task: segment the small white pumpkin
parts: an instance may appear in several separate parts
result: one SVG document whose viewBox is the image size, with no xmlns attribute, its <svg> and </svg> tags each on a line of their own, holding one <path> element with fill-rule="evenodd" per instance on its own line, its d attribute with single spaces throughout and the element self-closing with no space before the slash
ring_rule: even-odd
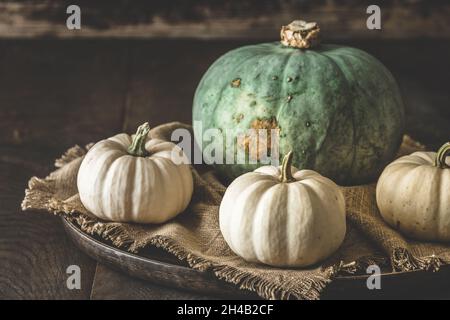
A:
<svg viewBox="0 0 450 320">
<path fill-rule="evenodd" d="M 293 154 L 289 152 L 284 158 L 281 167 L 263 166 L 252 172 L 244 174 L 233 181 L 226 191 L 220 206 L 219 216 L 220 228 L 224 238 L 232 250 L 238 255 L 250 262 L 258 262 L 273 266 L 284 267 L 300 267 L 312 265 L 326 258 L 339 248 L 345 237 L 346 229 L 345 201 L 342 193 L 338 186 L 331 180 L 311 170 L 299 170 L 291 166 Z"/>
<path fill-rule="evenodd" d="M 416 152 L 398 159 L 387 166 L 382 173 L 379 179 L 376 190 L 376 198 L 378 207 L 382 216 L 387 223 L 409 237 L 420 240 L 450 241 L 450 161 L 445 159 L 450 152 L 450 142 L 443 145 L 438 152 Z"/>
<path fill-rule="evenodd" d="M 193 192 L 193 180 L 190 168 L 184 158 L 180 158 L 174 162 L 172 157 L 177 155 L 185 157 L 180 148 L 174 144 L 157 139 L 146 140 L 150 129 L 147 122 L 138 128 L 136 135 L 132 137 L 127 134 L 123 133 L 96 143 L 87 153 L 80 166 L 77 178 L 77 185 L 81 201 L 88 210 L 101 219 L 119 222 L 154 223 L 162 223 L 172 218 L 185 209 L 189 203 Z"/>
</svg>

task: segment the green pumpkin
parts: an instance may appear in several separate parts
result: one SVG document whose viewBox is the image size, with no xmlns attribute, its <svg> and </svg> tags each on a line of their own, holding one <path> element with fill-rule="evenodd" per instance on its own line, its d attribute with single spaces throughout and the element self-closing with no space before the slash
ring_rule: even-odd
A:
<svg viewBox="0 0 450 320">
<path fill-rule="evenodd" d="M 228 52 L 211 65 L 197 87 L 193 105 L 194 134 L 197 142 L 205 147 L 209 142 L 203 141 L 203 133 L 206 129 L 215 128 L 223 132 L 241 133 L 250 128 L 279 129 L 280 158 L 292 150 L 296 156 L 293 163 L 297 168 L 315 170 L 341 184 L 358 184 L 374 180 L 385 165 L 395 156 L 402 138 L 404 121 L 404 108 L 397 84 L 390 72 L 376 58 L 361 50 L 345 46 L 321 44 L 314 47 L 309 42 L 302 49 L 275 42 L 242 47 Z M 225 178 L 232 179 L 259 166 L 259 164 L 220 164 L 215 167 Z M 233 155 L 246 145 L 238 145 L 234 148 L 228 148 L 223 152 Z M 212 163 L 206 152 L 203 160 Z"/>
</svg>

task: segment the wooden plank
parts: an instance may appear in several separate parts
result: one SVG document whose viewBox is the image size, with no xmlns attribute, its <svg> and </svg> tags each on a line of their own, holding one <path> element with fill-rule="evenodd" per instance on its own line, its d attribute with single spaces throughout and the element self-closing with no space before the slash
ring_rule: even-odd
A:
<svg viewBox="0 0 450 320">
<path fill-rule="evenodd" d="M 15 299 L 88 299 L 90 295 L 96 263 L 74 247 L 64 232 L 59 219 L 43 214 L 21 212 L 20 205 L 28 179 L 33 175 L 44 176 L 51 170 L 55 158 L 74 143 L 83 144 L 109 136 L 119 131 L 122 122 L 124 101 L 127 85 L 127 48 L 110 42 L 76 41 L 59 42 L 41 41 L 0 41 L 0 84 L 2 88 L 0 116 L 0 151 L 0 261 L 0 292 L 2 298 Z M 66 268 L 73 264 L 81 267 L 81 290 L 69 290 L 66 285 Z"/>
<path fill-rule="evenodd" d="M 330 38 L 391 38 L 450 37 L 450 25 L 448 18 L 450 11 L 450 3 L 441 0 L 389 1 L 380 3 L 382 20 L 382 32 L 368 30 L 366 26 L 366 9 L 370 3 L 366 1 L 315 1 L 311 0 L 295 1 L 278 0 L 274 1 L 249 0 L 243 1 L 188 1 L 182 0 L 162 1 L 138 1 L 124 0 L 113 4 L 103 1 L 80 0 L 75 3 L 80 6 L 82 14 L 81 22 L 82 26 L 81 30 L 68 30 L 66 26 L 66 9 L 73 1 L 50 0 L 37 2 L 4 1 L 0 5 L 0 37 L 37 37 L 46 36 L 66 38 L 87 37 L 122 37 L 153 38 L 157 37 L 174 38 L 206 38 L 277 39 L 280 26 L 299 18 L 314 20 L 319 22 Z"/>
<path fill-rule="evenodd" d="M 216 296 L 211 296 L 194 293 L 161 286 L 130 277 L 120 272 L 111 269 L 100 264 L 98 264 L 92 291 L 91 299 L 98 300 L 178 300 L 182 299 L 193 300 L 209 300 L 221 298 Z"/>
<path fill-rule="evenodd" d="M 15 147 L 7 148 L 1 147 L 0 152 L 0 284 L 0 299 L 89 299 L 96 263 L 74 247 L 65 234 L 58 218 L 43 213 L 21 212 L 20 205 L 28 179 L 33 175 L 38 175 L 42 176 L 48 174 L 51 155 L 42 153 L 38 150 L 29 150 Z M 67 277 L 66 270 L 69 265 L 78 265 L 81 270 L 81 290 L 69 290 L 66 285 Z"/>
<path fill-rule="evenodd" d="M 60 152 L 75 144 L 83 144 L 110 136 L 118 131 L 122 122 L 122 113 L 127 85 L 127 48 L 123 43 L 86 41 L 40 41 L 0 41 L 0 86 L 2 90 L 0 97 L 0 144 L 31 145 L 39 145 L 43 147 L 61 147 Z"/>
</svg>

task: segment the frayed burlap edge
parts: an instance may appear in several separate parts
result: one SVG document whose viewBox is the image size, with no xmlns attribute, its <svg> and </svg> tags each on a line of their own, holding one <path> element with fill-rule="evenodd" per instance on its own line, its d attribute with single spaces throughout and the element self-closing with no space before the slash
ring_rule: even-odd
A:
<svg viewBox="0 0 450 320">
<path fill-rule="evenodd" d="M 394 272 L 402 272 L 420 270 L 430 271 L 435 272 L 439 271 L 439 270 L 442 265 L 449 264 L 450 262 L 444 258 L 434 254 L 428 256 L 420 257 L 414 255 L 405 248 L 400 247 L 393 250 L 391 257 L 391 264 Z"/>
</svg>

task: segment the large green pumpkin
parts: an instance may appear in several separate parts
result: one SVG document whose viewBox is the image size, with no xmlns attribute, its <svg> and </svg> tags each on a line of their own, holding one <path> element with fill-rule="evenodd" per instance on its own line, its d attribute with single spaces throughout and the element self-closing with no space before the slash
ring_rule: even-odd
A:
<svg viewBox="0 0 450 320">
<path fill-rule="evenodd" d="M 211 65 L 197 87 L 193 105 L 194 132 L 197 143 L 206 145 L 210 142 L 202 141 L 205 129 L 215 128 L 223 132 L 229 130 L 236 134 L 250 128 L 269 129 L 275 128 L 280 130 L 280 157 L 293 150 L 295 155 L 294 166 L 303 169 L 313 169 L 341 184 L 356 184 L 374 180 L 382 169 L 395 155 L 402 138 L 404 119 L 404 108 L 397 84 L 390 72 L 376 58 L 361 50 L 344 46 L 320 44 L 312 48 L 313 41 L 308 42 L 304 32 L 297 33 L 290 43 L 300 39 L 305 45 L 301 48 L 276 42 L 246 46 L 228 52 Z M 224 164 L 216 165 L 217 170 L 228 179 L 232 179 L 259 166 L 259 164 Z M 235 154 L 238 148 L 246 148 L 238 143 L 237 148 L 226 148 L 225 153 Z M 205 153 L 205 161 L 211 163 L 212 159 Z"/>
</svg>

